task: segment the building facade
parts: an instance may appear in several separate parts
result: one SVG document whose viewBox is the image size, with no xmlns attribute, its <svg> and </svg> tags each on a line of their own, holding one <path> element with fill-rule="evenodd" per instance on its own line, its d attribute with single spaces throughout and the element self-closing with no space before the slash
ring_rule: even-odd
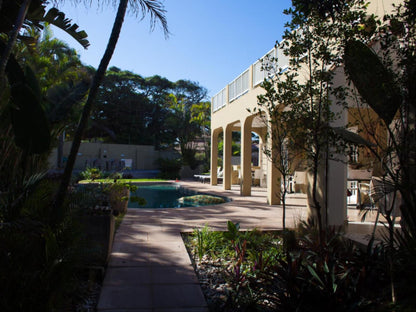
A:
<svg viewBox="0 0 416 312">
<path fill-rule="evenodd" d="M 258 106 L 257 96 L 264 92 L 261 84 L 269 72 L 262 70 L 262 62 L 259 60 L 249 66 L 246 70 L 214 96 L 211 101 L 211 184 L 216 185 L 219 181 L 218 176 L 220 171 L 224 190 L 230 190 L 233 183 L 240 183 L 241 196 L 250 196 L 254 180 L 259 180 L 259 184 L 267 187 L 267 200 L 269 204 L 280 204 L 280 197 L 282 181 L 279 171 L 261 151 L 263 146 L 271 143 L 266 141 L 267 126 L 265 125 L 263 116 L 253 113 Z M 326 220 L 329 225 L 343 226 L 347 219 L 347 185 L 348 175 L 347 156 L 338 155 L 341 161 L 327 160 L 326 165 L 326 170 L 321 173 L 318 179 L 319 186 L 318 195 L 326 204 Z M 310 192 L 309 182 L 310 178 L 307 171 L 295 171 L 290 180 L 283 183 L 291 183 L 292 190 L 297 191 Z M 369 7 L 369 12 L 382 16 L 392 10 L 392 4 L 398 1 L 386 0 L 373 0 Z M 277 59 L 278 67 L 287 71 L 289 60 L 279 48 L 273 48 L 261 59 Z M 240 132 L 241 155 L 239 166 L 232 163 L 232 132 Z M 336 127 L 345 127 L 352 117 L 347 111 L 335 111 L 341 116 L 330 125 Z M 257 166 L 252 166 L 252 133 L 258 134 L 259 140 L 258 146 L 259 153 Z M 343 68 L 335 68 L 334 86 L 347 84 Z M 219 157 L 219 147 L 220 136 L 222 136 L 223 144 L 222 163 Z"/>
</svg>

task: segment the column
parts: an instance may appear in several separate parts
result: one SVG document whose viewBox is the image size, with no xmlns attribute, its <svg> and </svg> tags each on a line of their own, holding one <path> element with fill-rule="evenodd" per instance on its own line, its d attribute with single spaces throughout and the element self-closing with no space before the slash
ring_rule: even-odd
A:
<svg viewBox="0 0 416 312">
<path fill-rule="evenodd" d="M 231 188 L 231 175 L 232 169 L 231 165 L 232 147 L 232 124 L 228 125 L 227 124 L 224 134 L 223 155 L 223 181 L 224 189 L 226 190 L 230 190 Z"/>
<path fill-rule="evenodd" d="M 347 220 L 346 197 L 346 189 L 347 171 L 347 167 L 344 162 L 333 160 L 328 160 L 327 177 L 328 181 L 327 188 L 327 199 L 328 209 L 327 214 L 328 226 L 343 226 Z M 343 158 L 346 162 L 346 157 L 342 155 L 337 155 L 339 160 Z"/>
<path fill-rule="evenodd" d="M 250 196 L 251 194 L 252 177 L 251 168 L 251 154 L 252 150 L 251 131 L 252 117 L 248 117 L 244 122 L 241 122 L 241 163 L 242 183 L 240 191 L 242 196 Z"/>
<path fill-rule="evenodd" d="M 268 162 L 267 171 L 267 200 L 270 205 L 275 205 L 280 204 L 281 200 L 281 175 L 280 173 L 272 161 L 279 161 L 279 155 L 277 150 L 272 148 L 273 146 L 272 138 L 271 135 L 267 143 L 268 149 L 271 149 L 271 154 L 267 161 Z"/>
</svg>

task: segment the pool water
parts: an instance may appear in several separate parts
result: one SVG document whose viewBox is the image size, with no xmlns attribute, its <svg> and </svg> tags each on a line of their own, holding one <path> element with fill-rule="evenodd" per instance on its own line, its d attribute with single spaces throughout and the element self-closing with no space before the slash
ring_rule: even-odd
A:
<svg viewBox="0 0 416 312">
<path fill-rule="evenodd" d="M 134 202 L 129 202 L 128 207 L 131 208 L 168 208 L 191 207 L 196 207 L 202 205 L 195 203 L 180 203 L 178 199 L 185 196 L 190 196 L 199 194 L 203 194 L 182 187 L 177 184 L 153 184 L 149 185 L 138 185 L 138 190 L 131 195 L 135 196 L 142 197 L 146 199 L 146 205 L 141 206 Z"/>
</svg>

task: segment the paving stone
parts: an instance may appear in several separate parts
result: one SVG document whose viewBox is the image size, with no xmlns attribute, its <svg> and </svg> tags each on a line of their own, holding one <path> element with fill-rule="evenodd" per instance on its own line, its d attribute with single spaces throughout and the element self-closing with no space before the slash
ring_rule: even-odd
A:
<svg viewBox="0 0 416 312">
<path fill-rule="evenodd" d="M 249 228 L 256 224 L 268 229 L 275 229 L 280 227 L 281 212 L 278 206 L 270 206 L 266 204 L 265 192 L 252 191 L 253 197 L 239 197 L 239 187 L 235 186 L 229 191 L 222 190 L 220 186 L 216 187 L 194 183 L 185 183 L 187 187 L 200 191 L 233 197 L 233 201 L 220 205 L 190 208 L 166 209 L 129 209 L 116 235 L 99 302 L 97 312 L 207 312 L 208 308 L 188 254 L 182 240 L 180 232 L 184 230 L 192 231 L 196 226 L 203 227 L 208 223 L 214 230 L 226 230 L 226 223 L 229 219 L 235 222 L 240 221 L 245 228 Z M 293 218 L 306 210 L 299 208 L 289 210 L 287 220 Z M 295 204 L 305 202 L 305 198 L 294 200 Z"/>
<path fill-rule="evenodd" d="M 150 268 L 151 282 L 154 284 L 179 284 L 177 283 L 184 284 L 199 284 L 198 278 L 196 276 L 193 267 L 191 266 L 180 267 L 176 266 L 153 266 Z"/>
<path fill-rule="evenodd" d="M 104 287 L 110 286 L 124 286 L 124 287 L 128 286 L 133 287 L 141 285 L 149 285 L 152 281 L 151 275 L 151 271 L 149 267 L 108 267 L 106 273 L 105 278 L 103 284 Z"/>
<path fill-rule="evenodd" d="M 179 284 L 166 285 L 158 284 L 154 284 L 152 288 L 153 290 L 153 304 L 154 308 L 177 308 L 175 309 L 184 308 L 200 307 L 202 308 L 206 307 L 206 303 L 201 289 L 199 285 Z"/>
<path fill-rule="evenodd" d="M 137 285 L 133 287 L 128 286 L 113 286 L 103 287 L 101 291 L 99 302 L 97 309 L 99 311 L 104 311 L 110 309 L 117 309 L 125 311 L 124 309 L 147 308 L 145 309 L 152 308 L 153 303 L 152 300 L 152 295 L 151 288 L 147 285 Z"/>
<path fill-rule="evenodd" d="M 184 252 L 185 253 L 159 253 L 155 252 L 157 253 L 149 253 L 149 265 L 152 266 L 191 266 L 191 261 L 188 254 Z"/>
<path fill-rule="evenodd" d="M 108 266 L 111 267 L 119 267 L 121 266 L 126 267 L 145 266 L 149 266 L 149 255 L 145 253 L 137 251 L 137 252 L 133 253 L 121 252 L 113 252 L 110 257 L 110 260 Z"/>
</svg>

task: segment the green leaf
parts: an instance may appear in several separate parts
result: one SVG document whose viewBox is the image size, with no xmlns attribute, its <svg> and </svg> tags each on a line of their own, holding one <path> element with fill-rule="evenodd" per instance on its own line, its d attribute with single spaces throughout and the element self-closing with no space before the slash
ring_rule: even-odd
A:
<svg viewBox="0 0 416 312">
<path fill-rule="evenodd" d="M 356 40 L 351 40 L 347 42 L 345 49 L 344 62 L 346 70 L 348 76 L 354 84 L 361 96 L 367 103 L 388 126 L 391 123 L 401 104 L 402 100 L 400 89 L 394 81 L 393 73 L 385 67 L 378 56 L 365 44 Z"/>
<path fill-rule="evenodd" d="M 324 287 L 324 285 L 323 281 L 322 281 L 313 267 L 309 265 L 307 265 L 307 268 L 310 273 L 311 273 L 312 277 L 316 279 L 321 286 Z"/>
<path fill-rule="evenodd" d="M 70 113 L 74 106 L 82 101 L 85 97 L 89 89 L 90 85 L 89 81 L 84 80 L 80 82 L 75 85 L 69 83 L 51 87 L 47 92 L 46 99 L 50 104 L 51 109 L 47 110 L 47 114 L 48 120 L 51 124 L 55 124 L 65 120 Z"/>
<path fill-rule="evenodd" d="M 345 142 L 358 145 L 370 147 L 374 147 L 376 145 L 366 140 L 358 134 L 341 127 L 334 127 L 332 129 L 336 135 L 337 135 L 345 141 Z"/>
<path fill-rule="evenodd" d="M 35 15 L 30 18 L 36 21 L 36 20 L 46 22 L 51 24 L 59 28 L 67 33 L 77 41 L 86 49 L 90 44 L 86 38 L 88 37 L 85 31 L 80 31 L 77 24 L 71 24 L 71 20 L 65 17 L 64 13 L 55 8 L 51 8 L 45 15 L 40 14 L 44 12 L 39 12 Z"/>
<path fill-rule="evenodd" d="M 235 224 L 231 221 L 227 221 L 227 227 L 229 232 L 235 234 L 239 231 L 239 223 L 235 223 Z"/>
<path fill-rule="evenodd" d="M 11 104 L 11 118 L 15 139 L 16 145 L 26 151 L 29 155 L 34 154 L 40 154 L 49 150 L 51 139 L 50 132 L 46 117 L 40 101 L 41 97 L 39 84 L 33 72 L 30 67 L 27 66 L 24 73 L 13 55 L 11 55 L 6 67 L 6 73 L 9 80 L 11 96 L 10 100 Z M 0 51 L 4 50 L 4 44 L 0 44 Z"/>
<path fill-rule="evenodd" d="M 329 269 L 326 261 L 325 260 L 323 267 L 325 273 L 329 273 Z"/>
</svg>

